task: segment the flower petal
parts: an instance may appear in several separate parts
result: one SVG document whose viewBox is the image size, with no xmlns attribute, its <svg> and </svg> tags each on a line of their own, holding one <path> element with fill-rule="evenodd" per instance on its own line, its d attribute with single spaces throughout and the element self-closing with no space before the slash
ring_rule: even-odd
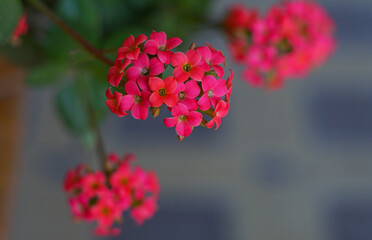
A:
<svg viewBox="0 0 372 240">
<path fill-rule="evenodd" d="M 158 92 L 153 92 L 155 93 L 152 93 L 149 99 L 150 103 L 152 107 L 159 107 L 163 104 L 163 100 L 161 96 L 160 96 Z"/>
<path fill-rule="evenodd" d="M 187 98 L 196 98 L 200 93 L 200 88 L 196 81 L 192 80 L 191 80 L 187 82 L 186 81 L 184 91 Z"/>
<path fill-rule="evenodd" d="M 187 106 L 181 103 L 177 104 L 177 105 L 173 107 L 171 112 L 172 116 L 177 117 L 180 115 L 187 115 L 189 112 Z"/>
<path fill-rule="evenodd" d="M 142 106 L 141 104 L 136 103 L 134 104 L 133 105 L 131 111 L 133 117 L 137 119 L 145 120 L 147 118 L 148 114 L 148 108 Z"/>
<path fill-rule="evenodd" d="M 165 126 L 169 127 L 173 127 L 176 126 L 176 125 L 178 121 L 178 117 L 170 117 L 172 118 L 167 118 L 163 119 L 163 121 L 165 125 Z"/>
<path fill-rule="evenodd" d="M 215 84 L 215 85 L 212 90 L 213 91 L 213 95 L 219 97 L 221 97 L 225 95 L 227 91 L 226 83 L 224 79 L 218 79 L 216 83 Z"/>
<path fill-rule="evenodd" d="M 199 62 L 201 60 L 201 56 L 197 51 L 193 50 L 188 50 L 186 54 L 187 58 L 187 62 L 192 66 L 196 66 Z"/>
<path fill-rule="evenodd" d="M 217 65 L 213 65 L 212 67 L 215 71 L 216 72 L 218 77 L 221 78 L 222 78 L 224 74 L 224 70 L 221 66 Z"/>
<path fill-rule="evenodd" d="M 124 96 L 123 96 L 121 101 L 120 104 L 120 108 L 124 110 L 125 111 L 127 111 L 131 109 L 133 104 L 134 104 L 134 96 L 132 95 L 126 95 Z"/>
<path fill-rule="evenodd" d="M 199 126 L 202 120 L 202 114 L 196 111 L 191 111 L 193 112 L 189 112 L 189 114 L 187 116 L 187 121 L 190 125 L 194 127 Z"/>
<path fill-rule="evenodd" d="M 130 95 L 138 95 L 140 96 L 141 94 L 136 82 L 132 81 L 128 81 L 125 85 L 124 87 L 127 94 Z"/>
<path fill-rule="evenodd" d="M 205 59 L 208 60 L 211 58 L 211 52 L 209 47 L 205 46 L 200 46 L 202 47 L 198 47 L 196 48 L 197 52 Z"/>
<path fill-rule="evenodd" d="M 189 111 L 193 111 L 197 110 L 197 100 L 194 98 L 186 98 L 181 101 L 179 102 L 181 103 L 187 106 L 187 107 Z"/>
<path fill-rule="evenodd" d="M 156 92 L 160 90 L 158 89 L 164 88 L 164 83 L 162 79 L 158 77 L 150 77 L 149 80 L 149 86 L 151 90 L 151 91 Z"/>
<path fill-rule="evenodd" d="M 198 107 L 199 105 L 200 110 L 205 111 L 209 109 L 211 104 L 207 94 L 205 94 L 207 93 L 203 94 L 201 98 L 200 98 L 198 102 Z"/>
<path fill-rule="evenodd" d="M 113 94 L 111 92 L 111 87 L 107 89 L 106 92 L 106 96 L 108 99 L 112 99 L 113 98 Z"/>
<path fill-rule="evenodd" d="M 204 75 L 204 71 L 199 67 L 198 66 L 194 66 L 189 73 L 191 78 L 197 81 L 201 81 Z"/>
<path fill-rule="evenodd" d="M 168 39 L 166 43 L 166 50 L 169 50 L 174 48 L 178 46 L 182 43 L 182 40 L 180 38 L 174 37 L 169 39 Z"/>
<path fill-rule="evenodd" d="M 155 57 L 150 60 L 150 66 L 149 68 L 151 77 L 152 76 L 158 75 L 162 73 L 163 73 L 163 72 L 165 68 L 164 69 L 164 64 L 156 57 Z"/>
<path fill-rule="evenodd" d="M 138 58 L 140 51 L 140 49 L 139 48 L 135 48 L 134 50 L 126 52 L 125 55 L 125 57 L 132 60 L 136 60 Z"/>
<path fill-rule="evenodd" d="M 137 80 L 138 86 L 143 90 L 148 91 L 149 89 L 148 83 L 149 79 L 149 77 L 147 76 L 142 76 L 141 74 Z"/>
<path fill-rule="evenodd" d="M 207 75 L 203 78 L 202 83 L 202 88 L 204 92 L 206 92 L 212 89 L 215 85 L 217 80 L 216 80 L 214 76 L 210 75 Z"/>
<path fill-rule="evenodd" d="M 163 46 L 165 46 L 167 41 L 167 37 L 165 32 L 152 32 L 150 36 L 150 39 L 154 39 L 158 44 L 158 45 Z"/>
<path fill-rule="evenodd" d="M 184 53 L 180 52 L 177 52 L 173 54 L 171 58 L 171 64 L 175 67 L 182 66 L 186 63 L 188 62 L 187 57 Z"/>
<path fill-rule="evenodd" d="M 171 62 L 171 57 L 173 53 L 170 51 L 158 51 L 158 57 L 161 62 L 165 64 L 170 64 Z"/>
<path fill-rule="evenodd" d="M 148 40 L 144 45 L 144 51 L 149 54 L 154 55 L 156 55 L 158 51 L 159 47 L 158 42 L 152 39 Z"/>
<path fill-rule="evenodd" d="M 149 68 L 150 63 L 148 55 L 146 53 L 142 53 L 138 56 L 137 60 L 135 60 L 133 61 L 133 65 L 138 67 L 142 69 L 143 68 Z"/>
<path fill-rule="evenodd" d="M 135 36 L 131 35 L 126 39 L 124 40 L 122 45 L 123 47 L 127 47 L 130 48 L 134 43 L 134 37 Z"/>
<path fill-rule="evenodd" d="M 172 76 L 170 76 L 164 79 L 164 87 L 167 93 L 174 93 L 176 91 L 177 87 L 177 83 L 176 79 Z"/>
<path fill-rule="evenodd" d="M 176 105 L 178 101 L 178 99 L 177 94 L 167 94 L 162 97 L 162 98 L 164 102 L 168 107 L 172 107 Z"/>
<path fill-rule="evenodd" d="M 176 129 L 177 135 L 186 137 L 190 135 L 192 131 L 192 127 L 189 125 L 187 121 L 178 121 L 177 126 L 176 124 Z"/>
<path fill-rule="evenodd" d="M 189 74 L 183 70 L 184 69 L 180 66 L 181 67 L 176 67 L 173 72 L 173 75 L 176 79 L 178 83 L 182 83 L 186 81 L 189 77 Z"/>
<path fill-rule="evenodd" d="M 141 69 L 139 67 L 135 66 L 132 66 L 128 68 L 126 72 L 126 76 L 129 81 L 135 81 L 137 80 L 140 75 L 141 77 Z"/>
<path fill-rule="evenodd" d="M 143 34 L 141 34 L 137 36 L 134 43 L 136 47 L 140 44 L 147 40 L 147 36 Z"/>
</svg>

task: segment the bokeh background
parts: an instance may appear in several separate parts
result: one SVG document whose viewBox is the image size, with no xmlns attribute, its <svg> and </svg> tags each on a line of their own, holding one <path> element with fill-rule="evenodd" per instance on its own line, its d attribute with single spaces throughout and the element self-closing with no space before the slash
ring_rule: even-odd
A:
<svg viewBox="0 0 372 240">
<path fill-rule="evenodd" d="M 111 239 L 162 240 L 296 240 L 372 240 L 372 57 L 372 2 L 367 0 L 351 1 L 325 0 L 321 2 L 336 22 L 337 51 L 328 62 L 305 79 L 288 81 L 282 90 L 268 92 L 248 86 L 240 77 L 241 67 L 233 64 L 227 49 L 227 41 L 223 32 L 214 29 L 200 28 L 185 36 L 184 45 L 188 46 L 193 40 L 199 45 L 208 42 L 225 53 L 227 61 L 236 74 L 230 111 L 218 131 L 198 128 L 187 138 L 179 143 L 173 129 L 165 127 L 160 119 L 135 120 L 130 116 L 119 118 L 112 114 L 103 121 L 102 130 L 106 147 L 120 154 L 131 152 L 137 155 L 139 163 L 146 169 L 154 169 L 158 174 L 162 188 L 158 211 L 153 219 L 138 228 L 129 217 L 123 226 L 123 235 Z M 98 166 L 94 151 L 85 147 L 78 138 L 65 129 L 56 112 L 54 99 L 57 89 L 51 88 L 28 88 L 21 91 L 20 112 L 19 146 L 16 155 L 19 160 L 14 164 L 11 185 L 7 184 L 7 192 L 11 197 L 4 214 L 9 217 L 6 226 L 9 238 L 14 240 L 35 239 L 101 239 L 91 234 L 93 226 L 85 223 L 76 224 L 72 222 L 62 185 L 65 172 L 80 162 L 85 162 Z M 210 7 L 205 14 L 210 20 L 215 21 L 222 18 L 233 1 L 225 0 L 211 0 Z M 265 10 L 277 1 L 250 0 L 243 3 Z M 2 125 L 2 145 L 12 137 L 4 132 L 10 125 Z M 0 153 L 3 164 L 7 163 L 4 153 Z"/>
</svg>

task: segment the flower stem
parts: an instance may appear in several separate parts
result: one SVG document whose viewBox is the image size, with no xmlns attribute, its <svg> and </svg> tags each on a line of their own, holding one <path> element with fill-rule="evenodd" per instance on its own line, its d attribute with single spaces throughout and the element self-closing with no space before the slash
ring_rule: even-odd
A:
<svg viewBox="0 0 372 240">
<path fill-rule="evenodd" d="M 27 0 L 29 3 L 37 9 L 44 14 L 53 22 L 64 31 L 72 38 L 80 44 L 83 48 L 89 52 L 98 59 L 104 63 L 109 66 L 113 66 L 113 62 L 104 55 L 101 51 L 96 48 L 85 39 L 78 33 L 70 27 L 60 18 L 43 3 L 39 0 Z"/>
<path fill-rule="evenodd" d="M 95 138 L 95 149 L 96 149 L 100 164 L 102 169 L 107 176 L 108 172 L 106 164 L 107 154 L 105 148 L 103 138 L 100 129 L 96 114 L 91 100 L 92 95 L 91 97 L 89 94 L 86 90 L 87 81 L 81 81 L 79 86 L 81 87 L 81 91 L 83 96 L 85 105 L 87 112 L 89 120 L 89 125 L 90 129 L 94 132 Z"/>
</svg>

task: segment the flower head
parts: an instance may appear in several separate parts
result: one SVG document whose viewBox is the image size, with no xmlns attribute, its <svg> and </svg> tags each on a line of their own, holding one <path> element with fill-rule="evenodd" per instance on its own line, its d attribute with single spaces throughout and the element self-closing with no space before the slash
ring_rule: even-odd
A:
<svg viewBox="0 0 372 240">
<path fill-rule="evenodd" d="M 165 120 L 167 126 L 176 126 L 176 131 L 180 140 L 189 135 L 194 127 L 201 126 L 206 127 L 207 119 L 202 120 L 204 113 L 208 119 L 215 109 L 219 100 L 229 102 L 232 89 L 232 71 L 229 78 L 224 80 L 226 60 L 221 50 L 215 49 L 208 43 L 203 46 L 197 47 L 194 42 L 187 52 L 173 52 L 173 48 L 181 44 L 182 40 L 176 37 L 168 39 L 164 32 L 152 32 L 149 39 L 141 35 L 135 38 L 131 36 L 124 41 L 123 46 L 118 52 L 114 65 L 109 69 L 108 80 L 112 87 L 108 89 L 106 93 L 107 99 L 106 103 L 112 112 L 120 116 L 129 115 L 129 110 L 134 118 L 143 120 L 148 117 L 149 107 L 154 118 L 159 116 L 161 109 L 168 109 L 172 115 L 180 111 L 188 111 L 185 116 L 180 116 L 179 121 Z M 118 158 L 113 156 L 113 160 L 107 165 L 110 169 L 114 167 Z M 134 196 L 141 197 L 141 190 L 137 190 Z M 166 68 L 174 68 L 170 76 Z"/>
<path fill-rule="evenodd" d="M 230 47 L 234 60 L 247 66 L 243 73 L 243 78 L 253 86 L 271 89 L 277 89 L 282 87 L 284 80 L 296 77 L 304 77 L 314 68 L 323 63 L 331 54 L 335 48 L 335 42 L 333 36 L 334 24 L 322 6 L 312 1 L 302 0 L 291 0 L 271 7 L 265 16 L 258 17 L 255 10 L 248 9 L 242 5 L 237 5 L 231 9 L 225 20 L 225 27 L 230 43 Z"/>
<path fill-rule="evenodd" d="M 72 215 L 76 220 L 91 221 L 97 221 L 97 226 L 94 232 L 98 235 L 117 235 L 121 232 L 119 228 L 114 227 L 115 223 L 122 222 L 123 211 L 131 211 L 131 216 L 137 223 L 141 224 L 153 216 L 157 207 L 156 203 L 159 195 L 160 187 L 156 173 L 152 171 L 146 171 L 138 166 L 133 169 L 130 165 L 134 159 L 134 155 L 128 154 L 121 159 L 115 154 L 110 154 L 107 159 L 107 164 L 112 167 L 104 173 L 101 171 L 92 172 L 84 165 L 80 165 L 74 170 L 72 170 L 67 173 L 64 185 L 66 191 L 69 195 L 69 204 Z"/>
</svg>

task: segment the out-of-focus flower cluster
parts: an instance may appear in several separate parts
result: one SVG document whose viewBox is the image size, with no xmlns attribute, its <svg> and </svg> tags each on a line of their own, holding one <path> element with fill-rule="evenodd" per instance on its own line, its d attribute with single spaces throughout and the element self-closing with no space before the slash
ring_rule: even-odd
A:
<svg viewBox="0 0 372 240">
<path fill-rule="evenodd" d="M 23 35 L 27 34 L 28 30 L 27 16 L 26 13 L 24 13 L 19 20 L 15 29 L 14 30 L 11 38 L 10 41 L 11 44 L 16 45 L 20 43 L 20 37 Z"/>
<path fill-rule="evenodd" d="M 121 229 L 114 227 L 114 223 L 122 221 L 123 211 L 129 210 L 132 218 L 139 224 L 152 217 L 157 209 L 157 201 L 160 187 L 156 173 L 152 171 L 146 171 L 140 167 L 131 168 L 131 162 L 135 160 L 135 156 L 130 154 L 126 155 L 121 159 L 115 154 L 111 154 L 106 161 L 106 172 L 100 171 L 92 171 L 87 165 L 79 165 L 76 169 L 68 171 L 64 184 L 64 188 L 69 196 L 69 204 L 72 214 L 76 220 L 89 221 L 97 221 L 98 224 L 95 230 L 96 235 L 118 235 Z"/>
<path fill-rule="evenodd" d="M 220 126 L 221 120 L 228 113 L 233 77 L 232 72 L 227 80 L 223 79 L 225 72 L 221 65 L 225 64 L 225 58 L 221 51 L 215 49 L 209 44 L 197 48 L 194 43 L 186 53 L 180 52 L 173 52 L 172 49 L 180 45 L 183 41 L 176 37 L 167 39 L 165 32 L 152 32 L 149 39 L 143 33 L 135 38 L 132 35 L 124 41 L 122 46 L 118 51 L 114 66 L 109 69 L 108 82 L 113 86 L 105 92 L 108 99 L 106 103 L 113 113 L 121 117 L 131 113 L 134 118 L 143 120 L 147 118 L 150 109 L 154 117 L 158 116 L 162 107 L 166 107 L 171 113 L 172 117 L 163 120 L 166 127 L 175 127 L 180 140 L 190 135 L 194 127 L 203 126 L 211 128 L 216 124 L 216 129 Z M 162 76 L 166 68 L 172 68 L 172 74 L 168 76 Z M 208 122 L 204 117 L 203 114 L 211 118 Z"/>
<path fill-rule="evenodd" d="M 281 87 L 285 79 L 296 77 L 302 77 L 308 74 L 311 69 L 321 64 L 328 58 L 335 48 L 335 42 L 333 37 L 334 25 L 327 13 L 320 5 L 311 1 L 288 1 L 284 2 L 279 5 L 271 7 L 265 16 L 260 17 L 257 10 L 248 8 L 243 5 L 235 5 L 230 11 L 224 21 L 224 26 L 228 34 L 230 48 L 233 58 L 238 62 L 244 64 L 246 68 L 243 73 L 243 78 L 253 86 L 273 89 Z"/>
</svg>

